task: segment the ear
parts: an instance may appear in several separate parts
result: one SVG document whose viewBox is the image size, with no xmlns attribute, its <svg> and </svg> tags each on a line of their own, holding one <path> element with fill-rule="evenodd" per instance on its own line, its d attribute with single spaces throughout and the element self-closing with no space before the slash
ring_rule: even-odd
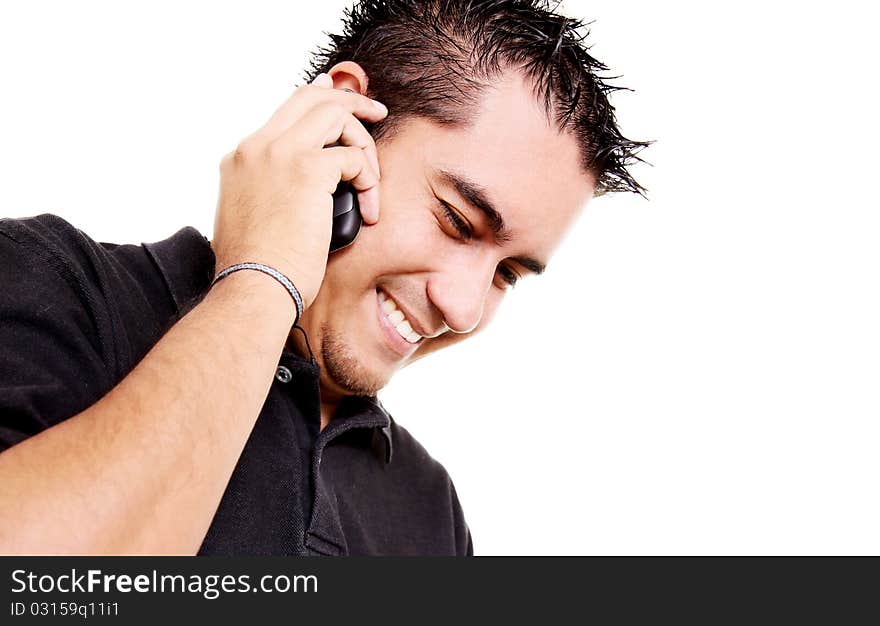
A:
<svg viewBox="0 0 880 626">
<path fill-rule="evenodd" d="M 368 78 L 362 67 L 357 63 L 350 61 L 343 61 L 335 65 L 327 72 L 332 79 L 334 89 L 350 89 L 355 92 L 361 94 L 367 94 Z"/>
</svg>

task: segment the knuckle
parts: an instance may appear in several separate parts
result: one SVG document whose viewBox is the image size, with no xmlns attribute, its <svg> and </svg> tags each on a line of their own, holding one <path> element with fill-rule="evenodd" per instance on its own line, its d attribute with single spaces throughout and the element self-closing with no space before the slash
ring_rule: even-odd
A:
<svg viewBox="0 0 880 626">
<path fill-rule="evenodd" d="M 352 137 L 356 139 L 358 147 L 363 148 L 368 145 L 369 137 L 369 132 L 359 119 L 349 111 L 346 116 L 345 125 Z"/>
<path fill-rule="evenodd" d="M 356 168 L 360 166 L 361 156 L 362 150 L 358 148 L 352 147 L 345 147 L 344 157 L 347 165 L 351 168 Z"/>
<path fill-rule="evenodd" d="M 370 167 L 364 151 L 358 148 L 357 153 L 352 155 L 352 165 L 357 171 L 359 177 L 366 179 L 372 178 L 372 168 Z"/>
<path fill-rule="evenodd" d="M 253 159 L 255 153 L 257 149 L 255 140 L 251 138 L 246 138 L 240 142 L 233 152 L 232 155 L 232 161 L 237 164 L 243 164 Z"/>
<path fill-rule="evenodd" d="M 307 178 L 314 173 L 315 157 L 304 154 L 296 154 L 289 161 L 289 170 L 293 176 L 299 179 Z"/>
<path fill-rule="evenodd" d="M 280 161 L 284 159 L 284 151 L 282 147 L 276 142 L 272 142 L 266 146 L 264 151 L 264 155 L 267 161 L 271 162 L 275 162 Z"/>
<path fill-rule="evenodd" d="M 320 88 L 310 83 L 308 83 L 301 86 L 297 89 L 297 92 L 304 95 L 314 95 L 317 91 Z"/>
</svg>

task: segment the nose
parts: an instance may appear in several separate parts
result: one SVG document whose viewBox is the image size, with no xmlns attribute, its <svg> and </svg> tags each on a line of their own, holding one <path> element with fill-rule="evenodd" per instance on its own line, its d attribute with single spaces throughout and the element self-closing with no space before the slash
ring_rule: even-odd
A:
<svg viewBox="0 0 880 626">
<path fill-rule="evenodd" d="M 448 329 L 455 333 L 463 334 L 473 331 L 481 321 L 485 307 L 486 299 L 492 286 L 495 269 L 494 260 L 486 258 L 476 263 L 471 256 L 471 262 L 437 272 L 429 279 L 427 287 L 429 298 L 438 308 Z"/>
</svg>

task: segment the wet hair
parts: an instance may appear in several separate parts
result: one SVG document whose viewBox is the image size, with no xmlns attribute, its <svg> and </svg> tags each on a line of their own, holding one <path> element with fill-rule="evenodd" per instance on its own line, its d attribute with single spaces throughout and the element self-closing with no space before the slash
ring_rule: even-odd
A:
<svg viewBox="0 0 880 626">
<path fill-rule="evenodd" d="M 506 70 L 519 70 L 531 83 L 535 94 L 560 130 L 572 133 L 579 143 L 583 169 L 596 177 L 596 194 L 626 190 L 644 195 L 645 190 L 627 170 L 638 158 L 637 153 L 650 143 L 626 139 L 618 127 L 613 106 L 608 102 L 608 94 L 624 88 L 611 85 L 600 75 L 609 69 L 589 54 L 585 41 L 589 34 L 585 22 L 561 15 L 545 0 L 361 0 L 344 12 L 342 34 L 327 33 L 331 44 L 318 47 L 305 78 L 308 82 L 343 60 L 357 62 L 368 75 L 367 95 L 386 104 L 390 112 L 384 120 L 368 128 L 376 141 L 391 137 L 406 118 L 424 117 L 442 125 L 466 126 L 476 113 L 483 90 Z"/>
</svg>

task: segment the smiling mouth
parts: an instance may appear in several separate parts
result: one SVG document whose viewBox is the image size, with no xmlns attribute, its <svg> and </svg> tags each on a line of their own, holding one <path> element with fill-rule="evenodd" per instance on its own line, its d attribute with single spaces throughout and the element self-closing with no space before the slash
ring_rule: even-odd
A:
<svg viewBox="0 0 880 626">
<path fill-rule="evenodd" d="M 380 305 L 386 320 L 396 331 L 400 338 L 413 345 L 417 344 L 423 337 L 413 330 L 409 322 L 406 318 L 403 312 L 398 309 L 396 304 L 393 299 L 386 294 L 383 290 L 377 289 Z"/>
</svg>

